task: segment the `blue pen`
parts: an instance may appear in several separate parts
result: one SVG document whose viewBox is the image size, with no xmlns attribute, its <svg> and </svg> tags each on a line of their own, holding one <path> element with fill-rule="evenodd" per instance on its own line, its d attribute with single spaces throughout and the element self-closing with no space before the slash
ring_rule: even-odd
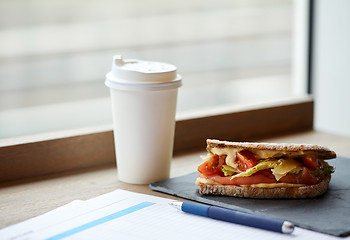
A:
<svg viewBox="0 0 350 240">
<path fill-rule="evenodd" d="M 287 221 L 279 220 L 260 216 L 219 207 L 213 206 L 184 201 L 185 202 L 170 202 L 169 204 L 184 212 L 202 216 L 233 223 L 254 227 L 277 232 L 291 234 L 294 230 L 294 225 Z"/>
</svg>

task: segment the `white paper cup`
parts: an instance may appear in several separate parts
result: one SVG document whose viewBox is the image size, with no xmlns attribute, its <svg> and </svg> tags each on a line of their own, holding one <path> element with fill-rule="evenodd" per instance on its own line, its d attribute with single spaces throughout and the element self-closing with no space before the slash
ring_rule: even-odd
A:
<svg viewBox="0 0 350 240">
<path fill-rule="evenodd" d="M 169 178 L 174 138 L 177 91 L 181 84 L 181 77 L 176 74 L 176 67 L 165 63 L 149 62 L 137 60 L 123 60 L 120 55 L 113 58 L 112 71 L 107 74 L 105 83 L 110 89 L 112 105 L 116 157 L 119 180 L 127 183 L 138 184 L 148 184 L 152 182 Z"/>
</svg>

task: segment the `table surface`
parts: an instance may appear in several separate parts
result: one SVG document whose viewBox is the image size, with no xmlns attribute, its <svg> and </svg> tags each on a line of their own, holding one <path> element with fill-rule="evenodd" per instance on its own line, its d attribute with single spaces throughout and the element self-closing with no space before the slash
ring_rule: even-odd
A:
<svg viewBox="0 0 350 240">
<path fill-rule="evenodd" d="M 58 207 L 77 199 L 86 200 L 117 189 L 121 189 L 163 197 L 177 199 L 176 197 L 153 191 L 146 185 L 133 185 L 120 182 L 118 179 L 116 168 L 112 166 L 106 166 L 98 168 L 54 175 L 32 179 L 5 183 L 0 184 L 0 229 L 8 226 L 45 213 Z M 346 157 L 350 157 L 350 138 L 322 132 L 314 131 L 305 132 L 270 138 L 259 140 L 269 142 L 285 142 L 308 143 L 324 145 L 335 151 L 338 156 Z M 197 167 L 203 160 L 199 157 L 206 154 L 205 150 L 178 153 L 173 157 L 171 171 L 171 177 L 175 177 L 187 174 L 195 171 Z"/>
</svg>

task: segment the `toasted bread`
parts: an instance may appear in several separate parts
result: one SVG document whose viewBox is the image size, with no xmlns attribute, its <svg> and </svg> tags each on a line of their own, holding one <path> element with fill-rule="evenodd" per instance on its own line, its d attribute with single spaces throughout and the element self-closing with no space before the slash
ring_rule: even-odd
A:
<svg viewBox="0 0 350 240">
<path fill-rule="evenodd" d="M 276 151 L 291 152 L 304 152 L 309 153 L 311 152 L 319 156 L 322 156 L 323 159 L 331 159 L 336 157 L 336 153 L 328 148 L 324 146 L 312 144 L 306 144 L 284 143 L 266 143 L 260 142 L 262 143 L 252 142 L 236 142 L 222 141 L 211 139 L 207 139 L 207 151 L 210 152 L 212 148 L 235 148 L 243 150 L 245 149 L 250 150 Z"/>
<path fill-rule="evenodd" d="M 221 195 L 238 197 L 251 198 L 275 199 L 278 198 L 310 198 L 319 196 L 323 194 L 327 191 L 331 176 L 329 176 L 317 184 L 311 185 L 307 185 L 295 187 L 283 187 L 269 188 L 249 186 L 223 185 L 210 185 L 199 183 L 199 193 L 205 195 Z"/>
</svg>

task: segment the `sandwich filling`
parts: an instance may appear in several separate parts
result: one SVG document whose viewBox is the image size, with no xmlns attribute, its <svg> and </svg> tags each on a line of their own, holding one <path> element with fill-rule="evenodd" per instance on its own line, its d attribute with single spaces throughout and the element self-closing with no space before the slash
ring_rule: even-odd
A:
<svg viewBox="0 0 350 240">
<path fill-rule="evenodd" d="M 317 155 L 317 151 L 285 151 L 267 150 L 253 149 L 249 150 L 245 149 L 229 148 L 212 148 L 204 159 L 205 161 L 198 167 L 199 175 L 196 184 L 219 185 L 250 185 L 256 187 L 292 187 L 317 184 L 334 172 L 334 168 L 324 161 L 324 159 Z"/>
</svg>

